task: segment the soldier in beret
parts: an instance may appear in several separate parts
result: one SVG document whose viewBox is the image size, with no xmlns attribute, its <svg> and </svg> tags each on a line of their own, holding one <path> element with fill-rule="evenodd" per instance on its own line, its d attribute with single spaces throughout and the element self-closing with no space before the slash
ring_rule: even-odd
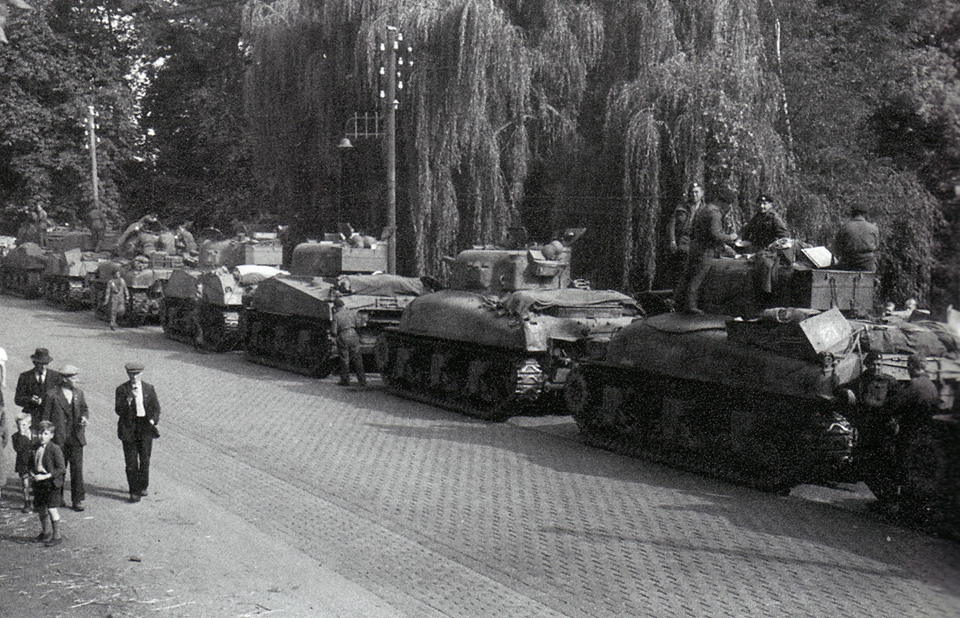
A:
<svg viewBox="0 0 960 618">
<path fill-rule="evenodd" d="M 118 438 L 122 441 L 130 502 L 139 502 L 142 497 L 147 495 L 149 480 L 149 470 L 153 441 L 160 434 L 157 428 L 160 412 L 160 407 L 154 387 L 140 379 L 145 365 L 135 362 L 125 364 L 128 380 L 117 387 L 115 394 L 115 410 L 118 417 Z"/>
</svg>

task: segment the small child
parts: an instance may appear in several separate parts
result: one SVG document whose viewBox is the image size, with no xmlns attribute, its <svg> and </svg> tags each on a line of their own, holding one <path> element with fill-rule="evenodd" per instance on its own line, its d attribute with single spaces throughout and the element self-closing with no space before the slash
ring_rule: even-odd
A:
<svg viewBox="0 0 960 618">
<path fill-rule="evenodd" d="M 28 513 L 32 510 L 31 485 L 31 473 L 33 466 L 34 452 L 39 443 L 38 437 L 34 435 L 31 429 L 32 415 L 25 413 L 17 417 L 17 432 L 13 434 L 12 439 L 13 448 L 16 454 L 15 469 L 21 480 L 24 502 L 22 512 Z"/>
<path fill-rule="evenodd" d="M 33 456 L 34 506 L 41 520 L 42 530 L 36 541 L 45 543 L 47 547 L 59 545 L 63 541 L 60 531 L 60 519 L 58 507 L 62 506 L 62 490 L 66 469 L 63 453 L 59 446 L 52 442 L 56 427 L 50 421 L 41 421 L 39 425 L 40 443 Z"/>
</svg>

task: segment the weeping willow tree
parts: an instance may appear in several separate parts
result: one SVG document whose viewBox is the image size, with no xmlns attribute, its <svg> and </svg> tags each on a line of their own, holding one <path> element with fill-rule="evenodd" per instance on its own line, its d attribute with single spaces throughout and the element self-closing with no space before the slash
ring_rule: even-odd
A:
<svg viewBox="0 0 960 618">
<path fill-rule="evenodd" d="M 622 152 L 622 231 L 619 244 L 624 255 L 620 285 L 628 290 L 649 289 L 653 282 L 664 221 L 684 190 L 695 181 L 709 187 L 724 187 L 738 191 L 745 203 L 762 191 L 780 191 L 791 166 L 786 137 L 782 91 L 775 64 L 767 55 L 769 22 L 763 23 L 757 0 L 695 0 L 684 2 L 656 0 L 649 2 L 623 2 L 618 19 L 626 24 L 609 30 L 620 37 L 609 48 L 625 60 L 621 80 L 610 84 L 606 121 L 606 137 L 611 148 Z"/>
<path fill-rule="evenodd" d="M 602 53 L 603 14 L 592 4 L 566 1 L 426 0 L 282 0 L 251 4 L 247 20 L 252 61 L 248 84 L 249 112 L 256 128 L 260 164 L 277 200 L 311 207 L 333 183 L 337 163 L 330 147 L 350 109 L 370 104 L 379 90 L 380 48 L 388 24 L 405 34 L 404 44 L 412 46 L 416 66 L 407 79 L 399 114 L 398 159 L 408 181 L 401 189 L 412 239 L 407 252 L 417 273 L 436 273 L 442 257 L 468 245 L 501 242 L 518 219 L 517 203 L 522 199 L 529 162 L 535 157 L 549 157 L 576 141 L 579 107 L 588 83 L 587 75 Z M 403 251 L 403 233 L 398 248 Z"/>
<path fill-rule="evenodd" d="M 872 17 L 851 0 L 799 0 L 781 5 L 769 0 L 249 0 L 245 28 L 248 55 L 247 102 L 263 185 L 275 208 L 314 223 L 332 213 L 341 164 L 335 146 L 351 113 L 378 107 L 380 53 L 387 25 L 398 27 L 413 50 L 414 67 L 405 73 L 398 114 L 398 254 L 403 271 L 439 275 L 441 258 L 470 245 L 503 242 L 509 228 L 531 218 L 526 200 L 533 191 L 532 170 L 550 172 L 555 203 L 550 223 L 590 226 L 593 237 L 581 249 L 595 283 L 636 293 L 654 285 L 665 223 L 691 182 L 737 190 L 743 219 L 759 191 L 771 193 L 784 205 L 791 230 L 806 240 L 827 245 L 846 207 L 853 201 L 874 200 L 884 227 L 911 233 L 886 239 L 897 258 L 884 258 L 894 277 L 887 289 L 908 290 L 910 277 L 928 278 L 934 202 L 914 178 L 877 160 L 862 126 L 896 77 L 884 77 L 883 38 L 844 60 L 861 72 L 829 74 L 831 65 L 856 26 L 874 19 L 876 32 L 900 23 L 895 16 Z M 906 6 L 896 0 L 877 0 L 888 6 Z M 855 34 L 869 43 L 871 29 Z M 877 85 L 857 91 L 850 83 Z M 917 204 L 923 216 L 910 215 Z"/>
</svg>

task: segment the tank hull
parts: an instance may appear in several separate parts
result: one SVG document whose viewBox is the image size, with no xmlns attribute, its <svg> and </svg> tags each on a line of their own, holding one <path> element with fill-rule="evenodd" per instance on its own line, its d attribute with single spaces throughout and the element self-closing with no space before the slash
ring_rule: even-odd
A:
<svg viewBox="0 0 960 618">
<path fill-rule="evenodd" d="M 336 368 L 338 360 L 336 346 L 330 332 L 334 298 L 343 298 L 346 308 L 357 312 L 360 325 L 358 329 L 362 353 L 371 361 L 368 366 L 373 367 L 375 347 L 379 336 L 389 328 L 397 326 L 406 307 L 424 291 L 419 279 L 384 275 L 359 275 L 337 280 L 319 277 L 279 276 L 262 281 L 253 294 L 244 314 L 244 346 L 248 360 L 315 377 L 326 377 Z"/>
<path fill-rule="evenodd" d="M 856 377 L 860 359 L 854 354 L 831 356 L 831 364 L 798 356 L 786 356 L 729 340 L 722 319 L 666 316 L 645 319 L 618 333 L 611 342 L 604 360 L 582 362 L 571 379 L 577 385 L 568 391 L 568 402 L 584 439 L 590 444 L 766 489 L 783 490 L 799 483 L 820 482 L 847 476 L 855 449 L 855 431 L 846 415 L 849 411 L 848 401 L 836 396 L 839 386 Z"/>
</svg>

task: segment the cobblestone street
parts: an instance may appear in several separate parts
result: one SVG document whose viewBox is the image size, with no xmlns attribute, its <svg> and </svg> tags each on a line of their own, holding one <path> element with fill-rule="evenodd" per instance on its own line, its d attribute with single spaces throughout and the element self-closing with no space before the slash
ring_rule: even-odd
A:
<svg viewBox="0 0 960 618">
<path fill-rule="evenodd" d="M 241 354 L 201 354 L 166 338 L 156 325 L 111 332 L 89 312 L 69 313 L 0 295 L 0 345 L 8 352 L 7 413 L 14 416 L 13 394 L 17 373 L 30 367 L 29 356 L 38 345 L 51 349 L 54 369 L 67 362 L 81 367 L 81 383 L 91 407 L 86 473 L 89 494 L 86 514 L 65 511 L 67 546 L 83 539 L 84 516 L 117 519 L 111 524 L 122 531 L 124 512 L 198 524 L 180 527 L 182 538 L 156 537 L 151 553 L 163 561 L 165 543 L 178 550 L 168 558 L 193 567 L 197 593 L 224 585 L 203 576 L 208 561 L 234 563 L 237 569 L 256 563 L 297 593 L 273 615 L 530 616 L 797 616 L 960 616 L 960 548 L 957 544 L 891 525 L 864 511 L 792 496 L 776 496 L 597 450 L 581 443 L 570 418 L 522 419 L 495 425 L 385 394 L 375 378 L 368 390 L 339 387 L 334 379 L 315 380 L 246 362 Z M 123 363 L 137 359 L 147 366 L 143 379 L 155 385 L 163 409 L 154 456 L 151 496 L 138 505 L 122 504 L 126 489 L 113 405 L 113 389 L 124 380 Z M 251 590 L 249 599 L 174 608 L 161 615 L 254 615 L 275 582 L 256 575 L 228 585 Z M 112 556 L 143 552 L 143 539 L 121 533 L 102 542 Z M 3 571 L 17 568 L 5 558 L 18 537 L 7 517 L 0 538 Z M 5 513 L 19 508 L 11 464 L 0 507 Z M 118 586 L 140 584 L 139 576 L 119 567 L 109 571 Z M 163 568 L 149 583 L 165 591 Z M 8 580 L 0 579 L 0 598 L 11 598 Z M 227 542 L 209 542 L 210 534 L 232 538 Z M 0 615 L 11 615 L 0 600 Z"/>
</svg>

